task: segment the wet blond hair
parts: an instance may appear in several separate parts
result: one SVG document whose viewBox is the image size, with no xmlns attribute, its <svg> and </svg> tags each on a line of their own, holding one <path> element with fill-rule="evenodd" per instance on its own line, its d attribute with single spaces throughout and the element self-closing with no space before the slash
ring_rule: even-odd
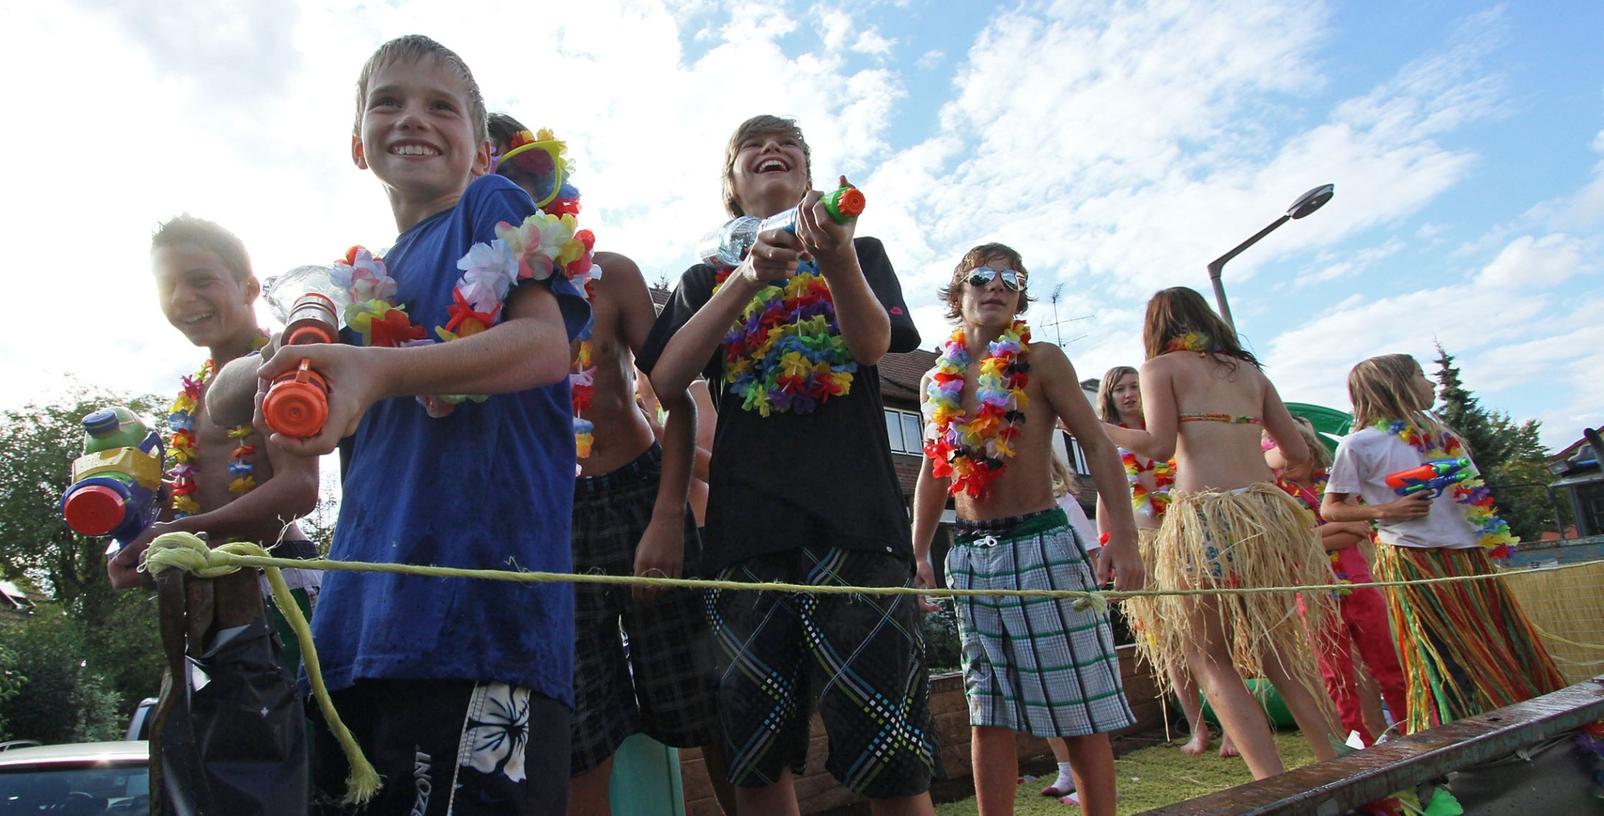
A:
<svg viewBox="0 0 1604 816">
<path fill-rule="evenodd" d="M 1434 424 L 1424 412 L 1429 406 L 1420 405 L 1411 380 L 1424 370 L 1411 355 L 1394 353 L 1371 357 L 1355 365 L 1348 376 L 1348 389 L 1355 416 L 1355 428 L 1369 427 L 1379 421 L 1402 421 L 1422 427 L 1428 427 Z"/>
<path fill-rule="evenodd" d="M 1309 449 L 1311 460 L 1310 464 L 1317 470 L 1328 470 L 1333 462 L 1330 451 L 1318 435 L 1312 423 L 1304 417 L 1294 416 L 1293 421 L 1300 435 Z"/>
<path fill-rule="evenodd" d="M 1055 498 L 1061 498 L 1070 492 L 1074 483 L 1074 478 L 1064 457 L 1055 450 L 1050 459 L 1051 481 L 1051 488 Z"/>
</svg>

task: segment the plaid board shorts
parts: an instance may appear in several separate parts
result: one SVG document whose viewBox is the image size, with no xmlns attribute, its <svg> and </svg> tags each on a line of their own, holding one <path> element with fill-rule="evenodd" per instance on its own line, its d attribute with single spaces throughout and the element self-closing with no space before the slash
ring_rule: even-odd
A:
<svg viewBox="0 0 1604 816">
<path fill-rule="evenodd" d="M 1120 669 L 1107 616 L 1092 610 L 1076 610 L 1071 599 L 989 596 L 957 597 L 955 607 L 962 640 L 965 688 L 972 726 L 1004 728 L 1037 736 L 1082 736 L 1122 729 L 1136 722 L 1124 696 Z M 1096 590 L 1095 580 L 1084 548 L 1061 510 L 1053 509 L 1023 516 L 980 523 L 959 521 L 954 543 L 946 558 L 945 576 L 952 589 L 1053 590 Z"/>
<path fill-rule="evenodd" d="M 698 590 L 673 590 L 647 602 L 635 603 L 629 587 L 580 583 L 575 585 L 575 705 L 571 743 L 571 772 L 576 776 L 602 764 L 631 733 L 642 732 L 669 746 L 694 747 L 710 744 L 717 735 L 715 650 Z M 573 560 L 575 572 L 632 576 L 637 546 L 650 521 L 660 479 L 661 449 L 655 444 L 633 462 L 607 474 L 577 479 L 572 517 Z M 691 512 L 686 510 L 682 539 L 685 550 L 684 575 L 694 575 L 701 548 Z"/>
<path fill-rule="evenodd" d="M 741 787 L 761 787 L 778 782 L 787 766 L 800 776 L 807 756 L 811 710 L 816 703 L 829 739 L 825 768 L 846 788 L 872 799 L 908 796 L 928 791 L 936 748 L 929 710 L 929 683 L 919 611 L 914 596 L 860 595 L 708 590 L 707 611 L 727 662 L 720 675 L 719 706 L 730 782 Z M 889 554 L 828 547 L 805 547 L 746 559 L 720 572 L 720 580 L 856 586 L 911 586 L 914 577 L 910 562 Z"/>
</svg>

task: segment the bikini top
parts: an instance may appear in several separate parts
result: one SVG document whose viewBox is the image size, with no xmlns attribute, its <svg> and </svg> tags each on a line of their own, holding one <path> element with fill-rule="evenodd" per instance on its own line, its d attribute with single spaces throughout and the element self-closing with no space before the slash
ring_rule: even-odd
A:
<svg viewBox="0 0 1604 816">
<path fill-rule="evenodd" d="M 1208 412 L 1180 412 L 1179 421 L 1183 423 L 1188 422 L 1220 422 L 1230 424 L 1247 424 L 1263 426 L 1263 418 L 1247 416 Z"/>
</svg>

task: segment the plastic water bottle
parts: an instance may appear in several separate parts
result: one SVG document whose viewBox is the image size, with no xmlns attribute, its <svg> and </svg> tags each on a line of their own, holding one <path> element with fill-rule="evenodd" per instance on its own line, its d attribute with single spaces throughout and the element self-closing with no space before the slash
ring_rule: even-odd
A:
<svg viewBox="0 0 1604 816">
<path fill-rule="evenodd" d="M 697 253 L 702 262 L 711 265 L 731 267 L 739 265 L 755 243 L 760 233 L 773 230 L 782 230 L 795 234 L 799 205 L 763 219 L 752 216 L 741 216 L 727 222 L 704 237 L 698 245 Z M 826 195 L 821 199 L 829 216 L 839 224 L 860 216 L 866 206 L 866 199 L 856 187 L 842 186 Z"/>
</svg>

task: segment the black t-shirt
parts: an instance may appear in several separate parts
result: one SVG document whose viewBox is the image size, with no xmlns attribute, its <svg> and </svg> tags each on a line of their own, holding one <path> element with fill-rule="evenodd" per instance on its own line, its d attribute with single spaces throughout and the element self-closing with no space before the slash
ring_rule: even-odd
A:
<svg viewBox="0 0 1604 816">
<path fill-rule="evenodd" d="M 848 394 L 830 398 L 810 414 L 774 413 L 766 418 L 742 408 L 742 398 L 730 392 L 723 378 L 723 349 L 716 351 L 704 369 L 719 415 L 711 461 L 703 565 L 708 575 L 744 559 L 811 545 L 890 553 L 912 560 L 907 508 L 891 460 L 877 368 L 859 365 Z M 854 243 L 866 280 L 891 320 L 890 352 L 917 350 L 921 339 L 905 304 L 892 266 L 879 240 L 859 236 Z M 711 298 L 716 268 L 698 264 L 685 272 L 649 336 L 636 362 L 648 375 L 672 336 Z"/>
</svg>

